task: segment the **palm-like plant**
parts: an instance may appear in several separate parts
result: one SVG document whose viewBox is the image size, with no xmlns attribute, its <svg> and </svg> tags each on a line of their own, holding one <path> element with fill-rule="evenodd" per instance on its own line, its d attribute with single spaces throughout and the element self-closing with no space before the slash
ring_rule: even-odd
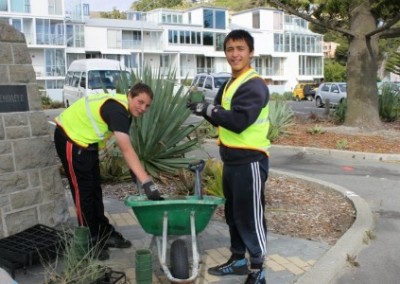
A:
<svg viewBox="0 0 400 284">
<path fill-rule="evenodd" d="M 185 154 L 199 147 L 200 137 L 195 137 L 189 138 L 191 133 L 195 131 L 201 124 L 202 120 L 196 123 L 188 125 L 184 124 L 191 112 L 187 109 L 186 104 L 188 94 L 183 93 L 184 89 L 182 85 L 174 94 L 174 89 L 176 74 L 175 70 L 170 70 L 167 75 L 161 74 L 159 70 L 153 70 L 146 66 L 142 75 L 132 72 L 129 78 L 126 76 L 122 76 L 121 84 L 117 87 L 119 92 L 127 93 L 129 87 L 140 81 L 150 86 L 154 93 L 152 105 L 149 109 L 142 117 L 133 119 L 130 131 L 131 140 L 132 144 L 145 168 L 152 176 L 158 176 L 160 172 L 175 173 L 177 169 L 187 168 L 189 163 L 193 162 L 194 158 L 185 157 Z"/>
</svg>

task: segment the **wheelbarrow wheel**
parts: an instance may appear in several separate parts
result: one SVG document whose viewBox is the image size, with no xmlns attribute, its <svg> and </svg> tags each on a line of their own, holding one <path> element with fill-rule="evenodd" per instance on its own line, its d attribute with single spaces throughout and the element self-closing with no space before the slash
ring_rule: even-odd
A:
<svg viewBox="0 0 400 284">
<path fill-rule="evenodd" d="M 186 245 L 185 241 L 181 239 L 177 239 L 172 243 L 171 248 L 170 258 L 171 272 L 172 276 L 178 279 L 185 279 L 189 278 L 189 265 L 188 254 Z"/>
</svg>

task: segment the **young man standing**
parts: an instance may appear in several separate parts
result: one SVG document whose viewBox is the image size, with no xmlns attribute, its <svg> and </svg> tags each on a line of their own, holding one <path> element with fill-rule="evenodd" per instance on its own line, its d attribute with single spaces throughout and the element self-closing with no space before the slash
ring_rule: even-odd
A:
<svg viewBox="0 0 400 284">
<path fill-rule="evenodd" d="M 101 184 L 98 148 L 109 136 L 114 135 L 117 143 L 129 168 L 141 183 L 144 190 L 149 199 L 157 200 L 161 198 L 150 177 L 143 168 L 135 151 L 132 146 L 129 135 L 131 116 L 139 117 L 146 112 L 151 105 L 153 97 L 153 93 L 150 87 L 142 83 L 137 83 L 130 90 L 127 95 L 119 94 L 112 95 L 108 94 L 94 94 L 82 98 L 63 111 L 55 120 L 57 125 L 54 135 L 54 139 L 57 152 L 67 175 L 73 199 L 76 207 L 78 222 L 79 226 L 86 226 L 90 229 L 92 245 L 99 245 L 98 259 L 104 260 L 109 258 L 107 247 L 126 248 L 131 247 L 131 242 L 123 237 L 120 233 L 115 230 L 104 213 L 104 208 Z"/>
<path fill-rule="evenodd" d="M 265 204 L 264 190 L 269 168 L 268 150 L 270 143 L 267 137 L 269 126 L 268 114 L 269 110 L 269 92 L 267 86 L 254 69 L 250 66 L 254 53 L 254 39 L 246 30 L 233 30 L 225 37 L 224 48 L 226 58 L 231 67 L 232 77 L 220 89 L 213 104 L 205 103 L 189 103 L 188 107 L 196 114 L 202 116 L 219 129 L 219 136 L 220 155 L 223 162 L 223 191 L 226 199 L 225 210 L 226 222 L 229 228 L 231 243 L 231 257 L 226 263 L 208 269 L 209 274 L 221 276 L 231 274 L 244 275 L 248 274 L 245 284 L 255 283 L 260 284 L 266 283 L 263 263 L 266 255 L 266 238 L 267 232 L 266 221 L 264 216 Z M 246 250 L 250 255 L 250 272 L 245 256 Z"/>
</svg>

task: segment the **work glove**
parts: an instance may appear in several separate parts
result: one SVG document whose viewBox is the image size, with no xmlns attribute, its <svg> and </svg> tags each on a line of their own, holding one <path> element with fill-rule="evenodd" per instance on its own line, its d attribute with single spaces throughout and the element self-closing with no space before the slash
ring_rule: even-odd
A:
<svg viewBox="0 0 400 284">
<path fill-rule="evenodd" d="M 142 188 L 143 188 L 146 195 L 149 200 L 163 200 L 165 199 L 161 197 L 160 193 L 157 188 L 157 186 L 153 183 L 154 182 L 150 180 L 142 184 Z"/>
<path fill-rule="evenodd" d="M 207 114 L 207 110 L 209 107 L 213 108 L 213 105 L 210 104 L 206 102 L 189 102 L 188 101 L 187 106 L 193 113 L 194 114 L 200 116 L 204 116 Z"/>
</svg>

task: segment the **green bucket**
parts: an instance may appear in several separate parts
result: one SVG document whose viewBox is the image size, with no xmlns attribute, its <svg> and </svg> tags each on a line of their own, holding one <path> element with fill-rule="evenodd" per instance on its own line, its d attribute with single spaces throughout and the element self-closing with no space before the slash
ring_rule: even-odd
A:
<svg viewBox="0 0 400 284">
<path fill-rule="evenodd" d="M 89 251 L 89 240 L 90 232 L 88 227 L 77 227 L 74 229 L 73 242 L 73 247 L 77 258 L 80 259 L 84 258 L 88 253 Z"/>
<path fill-rule="evenodd" d="M 135 261 L 136 283 L 139 284 L 151 284 L 152 282 L 152 255 L 151 250 L 147 249 L 140 249 L 135 252 Z"/>
</svg>

